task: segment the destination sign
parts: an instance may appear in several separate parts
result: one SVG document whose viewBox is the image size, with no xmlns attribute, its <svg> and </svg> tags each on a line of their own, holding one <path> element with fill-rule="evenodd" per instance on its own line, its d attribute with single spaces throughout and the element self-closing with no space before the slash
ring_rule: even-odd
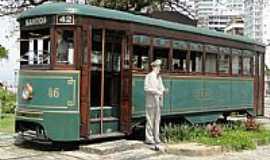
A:
<svg viewBox="0 0 270 160">
<path fill-rule="evenodd" d="M 25 19 L 25 24 L 24 22 L 25 26 L 29 27 L 27 26 L 30 26 L 43 25 L 47 23 L 47 17 L 43 16 L 44 17 L 37 17 L 33 18 Z"/>
<path fill-rule="evenodd" d="M 57 22 L 55 22 L 59 25 L 73 25 L 74 23 L 74 15 L 58 15 L 56 18 Z"/>
</svg>

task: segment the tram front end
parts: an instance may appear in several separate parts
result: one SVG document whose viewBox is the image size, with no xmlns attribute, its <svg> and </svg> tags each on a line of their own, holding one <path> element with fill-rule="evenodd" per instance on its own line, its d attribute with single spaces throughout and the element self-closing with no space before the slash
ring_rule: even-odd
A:
<svg viewBox="0 0 270 160">
<path fill-rule="evenodd" d="M 79 71 L 55 71 L 21 70 L 19 73 L 19 81 L 18 88 L 15 127 L 16 132 L 21 134 L 21 135 L 39 140 L 60 141 L 77 141 L 80 137 L 80 123 L 79 100 L 79 80 L 80 75 Z"/>
</svg>

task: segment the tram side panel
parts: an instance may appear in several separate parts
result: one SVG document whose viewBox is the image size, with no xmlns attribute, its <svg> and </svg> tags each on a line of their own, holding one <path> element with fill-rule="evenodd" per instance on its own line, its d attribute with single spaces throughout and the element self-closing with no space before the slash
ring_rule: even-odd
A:
<svg viewBox="0 0 270 160">
<path fill-rule="evenodd" d="M 16 112 L 16 132 L 22 132 L 35 131 L 37 138 L 41 138 L 39 136 L 50 140 L 57 141 L 72 141 L 79 140 L 80 121 L 79 100 L 79 72 L 45 71 L 20 71 L 19 76 L 19 81 Z M 31 98 L 26 98 L 29 93 L 26 86 L 31 86 L 32 89 Z"/>
<path fill-rule="evenodd" d="M 194 112 L 201 111 L 202 109 L 202 103 L 201 94 L 203 94 L 203 88 L 202 81 L 200 78 L 192 79 L 183 79 L 179 77 L 180 78 L 171 78 L 172 83 L 172 87 L 169 89 L 171 93 L 171 113 L 177 114 L 187 112 Z"/>
<path fill-rule="evenodd" d="M 242 108 L 246 108 L 248 111 L 249 112 L 253 114 L 255 113 L 253 110 L 253 103 L 254 99 L 253 92 L 254 84 L 252 79 L 246 79 L 236 78 L 232 80 L 232 101 L 232 107 L 236 107 L 239 106 Z"/>
<path fill-rule="evenodd" d="M 253 97 L 253 81 L 249 79 L 229 78 L 217 78 L 195 77 L 163 77 L 164 85 L 169 89 L 169 93 L 165 96 L 164 105 L 162 109 L 162 115 L 180 115 L 195 123 L 201 123 L 205 122 L 214 121 L 221 115 L 225 112 L 240 111 L 252 111 Z M 144 77 L 142 76 L 133 75 L 132 96 L 132 114 L 133 118 L 139 118 L 145 116 L 144 97 L 143 84 L 144 86 Z"/>
<path fill-rule="evenodd" d="M 204 78 L 203 81 L 203 94 L 201 95 L 203 108 L 202 111 L 210 111 L 208 112 L 215 111 L 225 111 L 231 107 L 231 78 Z M 236 104 L 235 108 L 231 108 L 233 109 L 234 109 L 240 106 L 237 106 Z"/>
</svg>

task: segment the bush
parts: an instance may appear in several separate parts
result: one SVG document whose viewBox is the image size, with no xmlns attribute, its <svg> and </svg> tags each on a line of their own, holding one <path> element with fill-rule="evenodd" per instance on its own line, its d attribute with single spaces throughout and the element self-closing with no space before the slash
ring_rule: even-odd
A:
<svg viewBox="0 0 270 160">
<path fill-rule="evenodd" d="M 16 105 L 16 96 L 15 94 L 5 90 L 1 88 L 0 89 L 0 104 L 2 111 L 2 113 L 14 113 Z"/>
<path fill-rule="evenodd" d="M 247 130 L 244 123 L 240 121 L 235 122 L 221 125 L 221 129 L 223 130 L 222 135 L 218 137 L 213 137 L 204 125 L 198 126 L 192 126 L 187 124 L 181 125 L 165 125 L 162 129 L 161 138 L 164 142 L 169 143 L 175 143 L 184 141 L 189 142 L 196 142 L 205 144 L 210 145 L 218 145 L 223 147 L 224 149 L 235 150 L 237 151 L 245 149 L 255 149 L 257 145 L 270 144 L 270 131 L 260 126 L 257 130 Z"/>
<path fill-rule="evenodd" d="M 191 126 L 188 124 L 179 125 L 173 124 L 170 123 L 169 125 L 165 125 L 161 130 L 161 137 L 164 142 L 171 143 L 179 142 L 184 141 L 191 141 L 196 139 L 199 137 L 204 137 L 208 135 L 208 132 L 203 127 L 199 126 Z"/>
</svg>

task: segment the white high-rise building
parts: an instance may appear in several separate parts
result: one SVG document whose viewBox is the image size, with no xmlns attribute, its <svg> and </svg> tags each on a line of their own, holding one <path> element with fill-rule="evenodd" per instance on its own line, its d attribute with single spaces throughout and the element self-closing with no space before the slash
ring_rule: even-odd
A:
<svg viewBox="0 0 270 160">
<path fill-rule="evenodd" d="M 244 34 L 244 24 L 243 17 L 237 17 L 233 19 L 231 20 L 233 21 L 229 22 L 229 23 L 225 29 L 224 31 L 226 31 L 224 32 L 232 35 L 239 35 L 243 36 Z"/>
<path fill-rule="evenodd" d="M 262 42 L 263 40 L 263 16 L 264 4 L 262 3 L 269 1 L 259 0 L 245 0 L 245 17 L 244 15 L 245 28 L 244 35 L 256 40 L 257 41 Z M 267 18 L 266 16 L 265 18 Z"/>
<path fill-rule="evenodd" d="M 236 17 L 242 16 L 244 12 L 244 0 L 196 0 L 195 3 L 195 11 L 198 18 L 198 27 L 205 27 L 211 29 L 217 30 L 223 32 L 225 28 L 232 19 Z"/>
<path fill-rule="evenodd" d="M 262 23 L 263 21 L 262 30 L 263 28 L 262 35 L 262 41 L 266 46 L 265 65 L 266 64 L 269 68 L 270 66 L 270 4 L 269 0 L 264 0 L 263 5 L 262 20 L 263 18 Z"/>
<path fill-rule="evenodd" d="M 263 23 L 262 28 L 263 29 L 262 38 L 263 43 L 267 44 L 265 45 L 270 45 L 270 2 L 268 0 L 264 0 L 263 5 L 262 20 Z"/>
<path fill-rule="evenodd" d="M 208 17 L 209 15 L 213 15 L 214 5 L 215 0 L 195 0 L 195 10 L 196 16 L 198 19 L 198 27 L 208 27 Z"/>
<path fill-rule="evenodd" d="M 266 46 L 265 63 L 269 68 L 270 66 L 270 1 L 268 0 L 245 0 L 245 24 L 244 35 L 252 39 L 254 39 L 258 42 L 263 42 Z"/>
</svg>

